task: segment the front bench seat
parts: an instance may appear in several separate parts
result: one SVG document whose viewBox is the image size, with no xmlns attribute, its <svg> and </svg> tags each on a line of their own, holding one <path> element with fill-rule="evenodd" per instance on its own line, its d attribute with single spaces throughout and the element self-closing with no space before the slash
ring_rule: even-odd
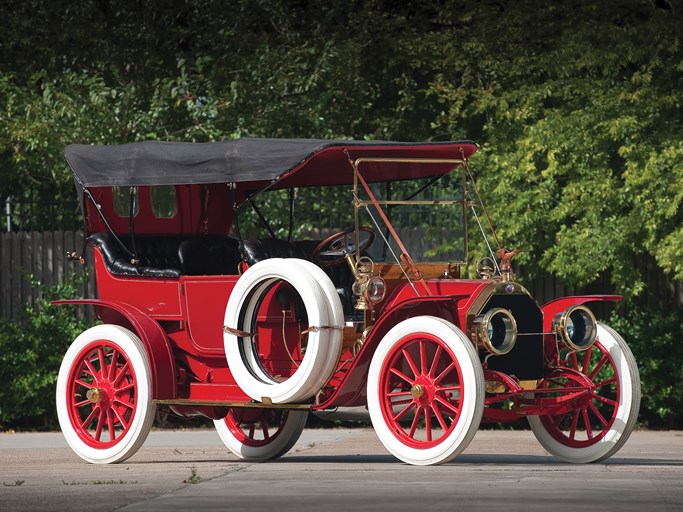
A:
<svg viewBox="0 0 683 512">
<path fill-rule="evenodd" d="M 267 239 L 249 240 L 243 240 L 244 255 L 248 264 L 251 265 L 269 258 L 299 258 L 311 261 L 312 252 L 321 241 L 310 240 L 291 242 L 282 239 L 266 238 Z M 330 278 L 333 283 L 340 298 L 345 316 L 353 316 L 358 313 L 354 308 L 355 298 L 352 292 L 352 285 L 355 279 L 348 265 L 345 263 L 338 265 L 321 267 Z"/>
<path fill-rule="evenodd" d="M 285 240 L 273 238 L 267 238 L 255 240 L 243 240 L 244 257 L 247 263 L 251 265 L 263 260 L 273 258 L 297 258 L 310 260 L 310 258 L 303 250 L 292 243 Z"/>
</svg>

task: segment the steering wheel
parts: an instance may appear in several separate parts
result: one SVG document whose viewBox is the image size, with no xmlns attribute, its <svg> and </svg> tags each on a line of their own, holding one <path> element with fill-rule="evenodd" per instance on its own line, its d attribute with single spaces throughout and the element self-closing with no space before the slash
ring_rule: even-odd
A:
<svg viewBox="0 0 683 512">
<path fill-rule="evenodd" d="M 332 266 L 343 262 L 348 255 L 354 253 L 357 249 L 355 243 L 355 228 L 347 228 L 328 237 L 319 244 L 312 253 L 311 260 L 316 263 L 322 266 Z M 369 247 L 373 242 L 375 238 L 375 233 L 370 227 L 359 227 L 359 245 L 358 250 L 363 251 Z M 321 257 L 327 257 L 322 260 Z"/>
</svg>

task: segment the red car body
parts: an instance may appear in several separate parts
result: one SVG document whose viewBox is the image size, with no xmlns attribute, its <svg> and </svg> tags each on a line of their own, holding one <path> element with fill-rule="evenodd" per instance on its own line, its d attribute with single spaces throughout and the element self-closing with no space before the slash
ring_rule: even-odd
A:
<svg viewBox="0 0 683 512">
<path fill-rule="evenodd" d="M 477 148 L 472 142 L 416 143 L 257 139 L 202 144 L 147 142 L 115 146 L 70 146 L 65 153 L 82 200 L 86 234 L 93 250 L 98 299 L 56 302 L 92 305 L 102 323 L 78 337 L 66 355 L 58 378 L 57 403 L 61 426 L 70 445 L 85 460 L 97 463 L 118 462 L 132 456 L 144 441 L 159 405 L 181 416 L 203 415 L 212 419 L 227 447 L 242 459 L 264 460 L 282 455 L 297 441 L 310 411 L 324 416 L 335 411 L 367 410 L 380 439 L 396 457 L 413 464 L 437 464 L 453 459 L 467 446 L 481 422 L 512 422 L 526 417 L 540 442 L 553 454 L 570 462 L 589 462 L 609 457 L 624 444 L 637 419 L 640 388 L 635 360 L 619 335 L 596 321 L 585 303 L 619 299 L 612 295 L 565 297 L 540 306 L 514 278 L 510 261 L 515 253 L 495 246 L 470 278 L 463 278 L 468 268 L 466 230 L 463 260 L 416 264 L 390 215 L 400 202 L 418 207 L 453 206 L 463 219 L 472 213 L 481 229 L 476 207 L 479 196 L 468 161 Z M 298 240 L 292 235 L 296 189 L 340 187 L 349 189 L 345 199 L 353 208 L 353 225 L 327 238 Z M 379 198 L 374 189 L 415 183 L 438 184 L 448 175 L 462 192 L 455 201 Z M 254 202 L 270 193 L 290 194 L 289 236 L 277 236 Z M 235 213 L 252 205 L 270 232 L 268 238 L 246 238 Z M 365 253 L 371 244 L 388 246 L 394 257 L 379 261 Z"/>
</svg>

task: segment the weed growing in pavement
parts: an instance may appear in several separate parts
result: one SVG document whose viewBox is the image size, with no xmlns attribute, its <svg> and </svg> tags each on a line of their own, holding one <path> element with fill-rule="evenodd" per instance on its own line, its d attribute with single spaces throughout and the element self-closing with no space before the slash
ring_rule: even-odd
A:
<svg viewBox="0 0 683 512">
<path fill-rule="evenodd" d="M 189 478 L 189 479 L 184 480 L 183 483 L 193 484 L 197 484 L 201 482 L 202 480 L 201 476 L 198 475 L 196 466 L 193 466 L 189 469 L 191 470 L 191 474 Z"/>
<path fill-rule="evenodd" d="M 17 487 L 22 485 L 25 481 L 26 480 L 15 480 L 14 483 L 7 483 L 4 481 L 3 480 L 3 485 L 7 487 Z"/>
</svg>

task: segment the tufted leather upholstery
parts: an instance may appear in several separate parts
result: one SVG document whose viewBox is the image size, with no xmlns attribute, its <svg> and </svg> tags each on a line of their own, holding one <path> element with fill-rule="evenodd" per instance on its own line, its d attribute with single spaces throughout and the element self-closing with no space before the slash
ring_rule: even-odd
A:
<svg viewBox="0 0 683 512">
<path fill-rule="evenodd" d="M 239 243 L 237 239 L 231 237 L 215 235 L 197 236 L 183 240 L 179 245 L 178 252 L 182 273 L 186 275 L 238 275 L 238 268 L 241 258 L 239 251 Z"/>
<path fill-rule="evenodd" d="M 177 278 L 181 275 L 237 274 L 237 264 L 240 260 L 237 240 L 226 236 L 178 235 L 139 235 L 135 237 L 135 244 L 140 262 L 136 265 L 131 263 L 130 258 L 110 233 L 99 233 L 91 236 L 90 240 L 102 253 L 105 263 L 111 272 L 118 275 L 169 278 Z M 120 239 L 130 250 L 132 247 L 130 236 L 120 235 Z"/>
<path fill-rule="evenodd" d="M 260 261 L 271 258 L 293 258 L 310 259 L 310 257 L 299 247 L 292 243 L 285 240 L 272 238 L 252 240 L 244 240 L 243 245 L 246 261 L 250 266 Z"/>
</svg>

